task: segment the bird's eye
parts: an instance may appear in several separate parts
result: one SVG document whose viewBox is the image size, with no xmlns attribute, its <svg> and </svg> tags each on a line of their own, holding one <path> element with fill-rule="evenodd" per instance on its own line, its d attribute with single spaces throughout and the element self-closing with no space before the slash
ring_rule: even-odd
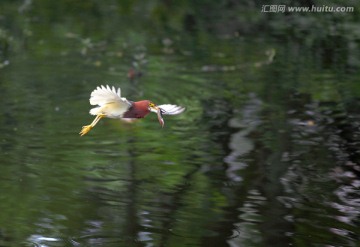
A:
<svg viewBox="0 0 360 247">
<path fill-rule="evenodd" d="M 155 107 L 155 104 L 152 102 L 150 102 L 149 105 L 149 107 Z"/>
</svg>

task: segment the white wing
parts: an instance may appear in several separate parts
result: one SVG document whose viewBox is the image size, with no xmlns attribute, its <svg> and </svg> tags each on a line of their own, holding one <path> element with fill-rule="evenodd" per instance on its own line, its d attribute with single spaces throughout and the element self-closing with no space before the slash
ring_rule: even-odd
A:
<svg viewBox="0 0 360 247">
<path fill-rule="evenodd" d="M 182 113 L 185 109 L 185 108 L 180 106 L 169 104 L 162 104 L 164 105 L 159 105 L 157 106 L 161 109 L 161 113 L 164 115 L 176 115 Z"/>
<path fill-rule="evenodd" d="M 103 114 L 110 118 L 121 118 L 126 111 L 131 107 L 131 103 L 125 98 L 121 97 L 121 91 L 119 87 L 117 90 L 114 87 L 110 88 L 107 84 L 107 86 L 99 86 L 92 92 L 89 100 L 91 105 L 97 105 L 99 106 L 90 110 L 90 114 L 93 115 Z"/>
<path fill-rule="evenodd" d="M 119 87 L 117 90 L 113 87 L 111 88 L 107 85 L 106 87 L 102 85 L 100 86 L 99 86 L 93 91 L 92 92 L 89 100 L 91 105 L 97 105 L 102 106 L 109 103 L 117 103 L 117 102 L 126 104 L 126 106 L 128 106 L 132 104 L 125 98 L 121 97 L 121 91 Z"/>
</svg>

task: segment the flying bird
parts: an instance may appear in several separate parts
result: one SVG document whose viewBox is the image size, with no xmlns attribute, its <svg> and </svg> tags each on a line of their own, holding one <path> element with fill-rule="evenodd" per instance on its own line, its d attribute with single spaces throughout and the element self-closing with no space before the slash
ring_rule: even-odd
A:
<svg viewBox="0 0 360 247">
<path fill-rule="evenodd" d="M 160 124 L 163 128 L 164 124 L 163 115 L 176 115 L 181 113 L 186 109 L 183 107 L 171 104 L 155 105 L 152 101 L 148 100 L 142 100 L 134 102 L 127 99 L 121 96 L 121 90 L 119 87 L 117 90 L 113 87 L 105 86 L 101 85 L 94 90 L 92 92 L 89 100 L 91 105 L 97 105 L 97 107 L 91 109 L 90 114 L 96 116 L 92 123 L 88 125 L 83 126 L 79 134 L 83 136 L 89 132 L 102 118 L 125 119 L 132 119 L 143 118 L 151 112 L 156 113 Z"/>
</svg>

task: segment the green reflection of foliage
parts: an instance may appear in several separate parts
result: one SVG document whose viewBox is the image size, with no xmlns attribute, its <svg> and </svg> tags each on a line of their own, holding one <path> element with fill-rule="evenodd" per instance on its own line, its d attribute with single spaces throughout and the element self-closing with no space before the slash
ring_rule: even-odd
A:
<svg viewBox="0 0 360 247">
<path fill-rule="evenodd" d="M 212 176 L 200 169 L 216 169 L 222 179 L 227 180 L 223 161 L 232 132 L 228 126 L 228 119 L 240 116 L 243 103 L 249 93 L 255 93 L 264 102 L 263 123 L 251 138 L 258 140 L 254 157 L 249 157 L 249 161 L 259 158 L 259 171 L 249 170 L 270 183 L 270 188 L 279 193 L 277 180 L 286 169 L 284 163 L 277 160 L 288 145 L 289 136 L 288 111 L 306 109 L 288 104 L 293 93 L 300 93 L 310 98 L 298 102 L 306 104 L 316 102 L 351 102 L 359 96 L 358 75 L 353 74 L 359 66 L 358 55 L 359 27 L 357 23 L 358 7 L 354 15 L 314 15 L 296 14 L 284 16 L 280 14 L 266 15 L 260 12 L 262 7 L 234 1 L 90 1 L 58 1 L 36 0 L 25 6 L 25 1 L 1 1 L 0 59 L 9 59 L 11 66 L 2 67 L 0 84 L 2 95 L 0 126 L 2 131 L 1 160 L 2 166 L 0 232 L 11 242 L 21 242 L 38 231 L 45 235 L 66 238 L 75 235 L 82 244 L 87 242 L 82 237 L 94 230 L 98 236 L 107 235 L 118 240 L 120 233 L 136 241 L 138 231 L 146 231 L 154 235 L 154 242 L 170 243 L 173 247 L 200 243 L 203 237 L 216 235 L 212 228 L 226 219 L 224 209 L 236 201 L 233 222 L 237 221 L 237 207 L 243 203 L 237 189 L 245 191 L 249 188 L 236 188 L 224 195 L 222 186 L 213 186 Z M 146 97 L 160 103 L 172 103 L 186 106 L 186 112 L 179 116 L 167 116 L 165 129 L 160 128 L 154 114 L 131 125 L 108 119 L 104 120 L 87 136 L 80 138 L 77 134 L 81 126 L 92 120 L 88 113 L 88 96 L 95 86 L 108 83 L 121 87 L 125 96 L 134 101 Z M 126 72 L 133 64 L 145 75 L 132 85 L 126 77 Z M 258 178 L 245 172 L 245 184 L 250 188 Z M 145 230 L 139 218 L 146 211 L 151 223 Z M 260 165 L 268 161 L 276 167 L 269 172 Z M 105 226 L 93 229 L 92 221 L 101 221 Z M 270 158 L 266 156 L 269 149 L 276 154 Z M 259 232 L 261 227 L 253 223 L 254 231 Z M 170 229 L 182 237 L 171 235 Z M 308 148 L 296 147 L 306 153 Z M 290 0 L 287 4 L 299 4 Z"/>
</svg>

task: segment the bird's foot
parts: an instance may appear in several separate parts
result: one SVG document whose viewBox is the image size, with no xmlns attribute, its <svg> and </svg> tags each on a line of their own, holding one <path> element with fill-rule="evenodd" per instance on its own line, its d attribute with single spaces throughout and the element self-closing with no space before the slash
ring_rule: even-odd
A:
<svg viewBox="0 0 360 247">
<path fill-rule="evenodd" d="M 83 126 L 82 129 L 79 134 L 81 135 L 79 136 L 83 136 L 89 132 L 92 128 L 92 126 L 90 125 L 85 125 L 87 126 Z"/>
</svg>

